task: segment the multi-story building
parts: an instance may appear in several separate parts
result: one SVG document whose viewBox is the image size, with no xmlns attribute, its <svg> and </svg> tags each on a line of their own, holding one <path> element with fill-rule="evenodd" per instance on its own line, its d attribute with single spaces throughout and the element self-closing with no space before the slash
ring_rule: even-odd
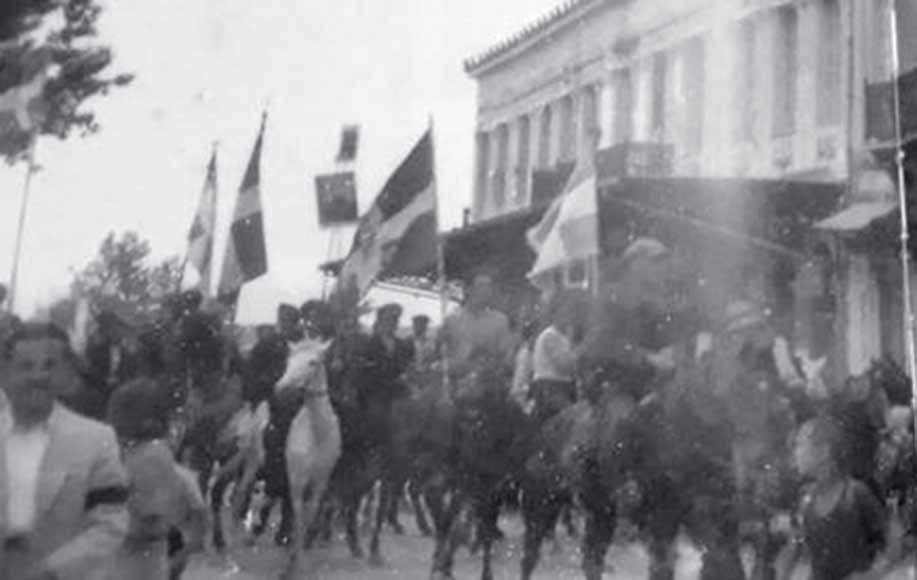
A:
<svg viewBox="0 0 917 580">
<path fill-rule="evenodd" d="M 841 181 L 846 177 L 848 152 L 866 145 L 866 83 L 889 79 L 891 63 L 891 42 L 888 0 L 685 0 L 681 1 L 571 0 L 532 26 L 465 63 L 466 70 L 479 84 L 472 220 L 481 220 L 530 204 L 534 171 L 589 157 L 597 149 L 628 141 L 666 144 L 673 148 L 672 174 L 676 176 L 738 177 Z M 917 53 L 917 36 L 902 23 L 905 67 L 912 67 Z M 898 0 L 900 18 L 917 23 L 915 0 Z"/>
<path fill-rule="evenodd" d="M 869 150 L 888 162 L 896 144 L 893 119 L 894 53 L 898 54 L 903 138 L 917 140 L 917 0 L 570 0 L 541 20 L 465 63 L 466 71 L 478 84 L 474 190 L 470 218 L 473 229 L 545 203 L 538 176 L 564 173 L 577 163 L 592 162 L 596 152 L 627 143 L 661 146 L 666 176 L 690 178 L 741 178 L 758 181 L 847 184 L 861 150 Z M 903 352 L 899 321 L 903 307 L 895 276 L 894 254 L 885 253 L 879 258 L 855 243 L 834 261 L 834 282 L 838 292 L 835 331 L 856 339 L 845 348 L 846 370 L 861 370 L 871 357 L 890 351 L 901 360 Z M 853 237 L 845 233 L 826 244 L 833 250 L 852 245 Z M 893 45 L 891 1 L 897 7 L 897 52 Z M 794 192 L 806 196 L 806 187 L 794 187 Z"/>
</svg>

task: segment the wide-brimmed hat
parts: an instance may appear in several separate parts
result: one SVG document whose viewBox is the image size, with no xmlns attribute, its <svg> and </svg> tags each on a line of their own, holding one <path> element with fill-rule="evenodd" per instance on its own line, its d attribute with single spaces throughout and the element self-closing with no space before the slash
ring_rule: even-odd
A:
<svg viewBox="0 0 917 580">
<path fill-rule="evenodd" d="M 655 259 L 667 256 L 669 254 L 669 250 L 663 243 L 656 239 L 648 237 L 640 237 L 631 242 L 621 254 L 621 260 L 622 264 L 629 264 L 641 259 Z"/>
<path fill-rule="evenodd" d="M 743 300 L 738 300 L 728 305 L 725 312 L 726 324 L 725 328 L 726 332 L 734 332 L 751 328 L 764 324 L 767 320 L 767 314 L 766 310 L 753 303 Z"/>
</svg>

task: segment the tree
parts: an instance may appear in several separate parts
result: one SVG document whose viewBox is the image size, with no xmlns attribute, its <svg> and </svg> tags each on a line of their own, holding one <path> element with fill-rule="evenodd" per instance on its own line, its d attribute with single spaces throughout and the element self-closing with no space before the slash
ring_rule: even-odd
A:
<svg viewBox="0 0 917 580">
<path fill-rule="evenodd" d="M 0 5 L 0 95 L 13 87 L 25 84 L 43 68 L 54 65 L 59 73 L 45 85 L 41 100 L 42 104 L 38 128 L 39 133 L 65 139 L 75 131 L 83 135 L 90 134 L 98 130 L 94 114 L 82 106 L 91 97 L 105 94 L 113 87 L 127 84 L 133 78 L 129 75 L 104 76 L 104 72 L 111 63 L 112 56 L 110 48 L 94 43 L 97 35 L 96 23 L 102 9 L 99 0 L 1 0 Z M 11 163 L 24 157 L 31 136 L 15 123 L 4 128 L 0 141 L 0 154 Z M 49 17 L 56 11 L 62 12 L 61 23 L 54 25 Z M 41 28 L 42 32 L 49 28 L 46 38 L 35 38 L 35 32 Z"/>
<path fill-rule="evenodd" d="M 179 258 L 174 256 L 154 264 L 150 264 L 150 244 L 135 232 L 126 232 L 117 237 L 113 231 L 106 236 L 100 247 L 99 254 L 80 272 L 76 274 L 72 287 L 73 296 L 87 296 L 95 308 L 107 306 L 125 309 L 132 314 L 146 314 L 154 310 L 165 296 L 177 289 L 180 275 L 181 265 Z"/>
</svg>

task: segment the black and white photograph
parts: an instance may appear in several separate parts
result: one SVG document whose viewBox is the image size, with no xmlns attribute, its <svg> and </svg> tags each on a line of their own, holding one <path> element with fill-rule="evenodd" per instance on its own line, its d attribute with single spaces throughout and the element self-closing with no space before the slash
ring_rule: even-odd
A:
<svg viewBox="0 0 917 580">
<path fill-rule="evenodd" d="M 334 0 L 0 0 L 0 417 L 0 580 L 917 580 L 917 0 Z"/>
</svg>

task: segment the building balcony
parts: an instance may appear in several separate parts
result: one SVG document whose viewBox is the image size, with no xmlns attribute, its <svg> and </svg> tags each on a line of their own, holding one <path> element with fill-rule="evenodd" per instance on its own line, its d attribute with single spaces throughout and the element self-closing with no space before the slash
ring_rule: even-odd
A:
<svg viewBox="0 0 917 580">
<path fill-rule="evenodd" d="M 674 146 L 665 144 L 637 142 L 626 142 L 597 151 L 595 162 L 598 182 L 602 182 L 627 177 L 668 177 L 672 175 L 674 162 Z"/>
<path fill-rule="evenodd" d="M 894 87 L 891 81 L 877 83 L 870 83 L 866 85 L 866 136 L 868 144 L 879 148 L 887 146 L 893 142 L 895 138 Z M 902 137 L 906 141 L 917 138 L 917 68 L 905 73 L 899 77 L 901 131 Z"/>
</svg>

